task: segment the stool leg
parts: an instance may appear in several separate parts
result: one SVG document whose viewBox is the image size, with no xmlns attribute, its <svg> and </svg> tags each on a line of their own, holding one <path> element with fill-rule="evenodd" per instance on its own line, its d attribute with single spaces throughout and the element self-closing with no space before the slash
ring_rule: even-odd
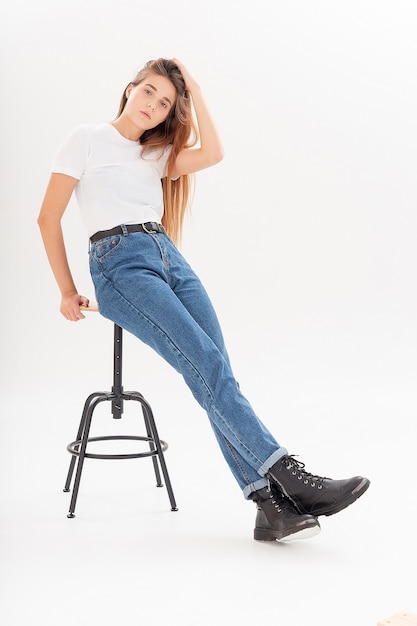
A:
<svg viewBox="0 0 417 626">
<path fill-rule="evenodd" d="M 85 402 L 80 422 L 78 431 L 76 436 L 75 441 L 78 441 L 82 439 L 87 411 L 90 405 L 94 398 L 105 395 L 104 392 L 96 392 L 87 397 Z M 74 469 L 77 457 L 74 455 L 72 455 L 67 476 L 67 477 L 63 491 L 65 492 L 69 492 Z"/>
<path fill-rule="evenodd" d="M 124 394 L 125 399 L 135 399 L 141 402 L 143 410 L 146 415 L 145 422 L 149 428 L 150 436 L 155 444 L 156 449 L 165 483 L 168 493 L 171 505 L 171 511 L 176 511 L 178 510 L 172 488 L 164 456 L 162 447 L 157 430 L 156 425 L 151 408 L 149 404 L 139 392 L 132 392 L 128 394 Z M 155 461 L 156 457 L 154 457 Z"/>
<path fill-rule="evenodd" d="M 67 515 L 68 519 L 76 517 L 74 513 L 76 505 L 79 487 L 85 456 L 91 424 L 93 413 L 97 405 L 101 402 L 109 399 L 109 394 L 103 395 L 92 394 L 96 396 L 90 403 L 86 409 L 85 416 L 82 420 L 84 424 L 80 447 L 78 457 L 78 461 L 69 511 Z"/>
<path fill-rule="evenodd" d="M 153 439 L 152 432 L 149 421 L 147 413 L 148 412 L 142 402 L 142 409 L 145 425 L 147 437 L 150 437 L 149 446 L 151 451 L 155 451 L 156 449 Z M 163 487 L 157 459 L 155 455 L 152 458 L 156 480 L 156 487 Z"/>
<path fill-rule="evenodd" d="M 70 486 L 76 460 L 76 456 L 72 455 L 68 472 L 67 477 L 63 491 L 65 492 L 69 492 L 70 490 Z"/>
</svg>

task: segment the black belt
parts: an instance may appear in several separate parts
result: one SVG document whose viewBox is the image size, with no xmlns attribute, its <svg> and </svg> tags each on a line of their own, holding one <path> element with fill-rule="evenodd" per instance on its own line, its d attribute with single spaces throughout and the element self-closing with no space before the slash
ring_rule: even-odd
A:
<svg viewBox="0 0 417 626">
<path fill-rule="evenodd" d="M 129 233 L 142 232 L 150 234 L 156 233 L 160 233 L 167 234 L 164 228 L 161 224 L 154 222 L 149 222 L 142 224 L 126 225 L 122 228 L 120 225 L 109 230 L 101 231 L 96 232 L 95 234 L 91 236 L 90 241 L 91 243 L 95 243 L 97 241 L 106 237 L 110 237 L 114 235 L 122 235 L 126 231 Z"/>
</svg>

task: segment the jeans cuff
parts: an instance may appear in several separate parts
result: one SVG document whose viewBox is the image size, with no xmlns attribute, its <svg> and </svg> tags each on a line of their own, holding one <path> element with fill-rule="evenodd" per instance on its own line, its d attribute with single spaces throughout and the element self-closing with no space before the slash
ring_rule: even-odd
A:
<svg viewBox="0 0 417 626">
<path fill-rule="evenodd" d="M 265 476 L 269 469 L 284 456 L 288 455 L 287 448 L 281 447 L 273 453 L 260 467 L 257 472 L 262 476 Z"/>
<path fill-rule="evenodd" d="M 245 499 L 250 499 L 250 495 L 255 491 L 259 490 L 267 486 L 268 482 L 265 476 L 269 469 L 278 461 L 284 456 L 288 455 L 287 448 L 281 447 L 273 453 L 261 466 L 258 470 L 258 473 L 263 477 L 244 487 L 243 492 Z"/>
<path fill-rule="evenodd" d="M 248 500 L 251 500 L 250 496 L 253 492 L 261 489 L 267 486 L 268 483 L 266 478 L 260 478 L 260 479 L 244 487 L 243 492 L 244 498 Z"/>
</svg>

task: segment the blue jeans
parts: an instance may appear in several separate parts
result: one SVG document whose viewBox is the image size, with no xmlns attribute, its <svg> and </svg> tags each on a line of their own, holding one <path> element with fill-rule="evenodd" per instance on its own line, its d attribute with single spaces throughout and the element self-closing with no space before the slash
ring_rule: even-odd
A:
<svg viewBox="0 0 417 626">
<path fill-rule="evenodd" d="M 232 371 L 217 316 L 206 292 L 199 279 L 166 234 L 129 233 L 122 227 L 124 234 L 104 238 L 90 245 L 90 269 L 100 313 L 129 332 L 154 349 L 181 374 L 198 403 L 205 409 L 222 452 L 245 497 L 268 484 L 265 475 L 271 466 L 289 452 L 280 446 L 259 419 L 239 388 Z"/>
</svg>

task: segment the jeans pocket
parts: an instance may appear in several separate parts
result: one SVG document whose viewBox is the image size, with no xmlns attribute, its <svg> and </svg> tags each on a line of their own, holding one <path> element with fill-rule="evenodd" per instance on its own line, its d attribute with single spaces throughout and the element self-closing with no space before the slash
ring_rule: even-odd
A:
<svg viewBox="0 0 417 626">
<path fill-rule="evenodd" d="M 108 258 L 119 249 L 122 245 L 123 239 L 123 235 L 114 235 L 116 236 L 107 237 L 100 240 L 92 244 L 90 248 L 90 258 L 94 258 L 97 262 L 101 263 Z"/>
</svg>

